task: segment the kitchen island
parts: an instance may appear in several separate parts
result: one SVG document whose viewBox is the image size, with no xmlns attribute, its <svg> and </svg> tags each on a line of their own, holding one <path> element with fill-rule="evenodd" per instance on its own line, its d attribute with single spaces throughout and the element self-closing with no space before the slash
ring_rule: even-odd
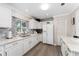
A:
<svg viewBox="0 0 79 59">
<path fill-rule="evenodd" d="M 61 49 L 62 55 L 67 56 L 79 56 L 79 38 L 70 37 L 64 36 L 62 37 L 61 38 Z"/>
</svg>

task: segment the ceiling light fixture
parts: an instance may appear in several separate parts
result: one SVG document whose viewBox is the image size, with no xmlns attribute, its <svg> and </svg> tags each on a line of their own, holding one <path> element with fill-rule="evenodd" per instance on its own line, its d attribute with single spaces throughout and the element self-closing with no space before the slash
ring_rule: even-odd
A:
<svg viewBox="0 0 79 59">
<path fill-rule="evenodd" d="M 61 3 L 61 6 L 65 5 L 65 3 Z"/>
<path fill-rule="evenodd" d="M 28 12 L 30 10 L 26 9 L 25 11 Z"/>
<path fill-rule="evenodd" d="M 49 6 L 49 4 L 47 3 L 43 3 L 43 5 L 42 3 L 40 7 L 41 9 L 42 10 L 48 10 Z"/>
<path fill-rule="evenodd" d="M 48 16 L 48 14 L 45 15 Z"/>
</svg>

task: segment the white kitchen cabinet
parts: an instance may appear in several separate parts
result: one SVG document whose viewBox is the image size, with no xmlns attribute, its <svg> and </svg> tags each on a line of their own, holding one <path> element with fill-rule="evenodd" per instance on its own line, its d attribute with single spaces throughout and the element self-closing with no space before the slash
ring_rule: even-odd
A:
<svg viewBox="0 0 79 59">
<path fill-rule="evenodd" d="M 67 55 L 67 48 L 63 40 L 61 39 L 60 38 L 61 44 L 61 51 L 63 56 Z"/>
<path fill-rule="evenodd" d="M 5 51 L 4 53 L 5 49 L 4 46 L 0 46 L 0 56 L 5 56 Z"/>
<path fill-rule="evenodd" d="M 30 19 L 29 24 L 29 29 L 34 29 L 35 28 L 35 24 L 33 23 L 35 23 L 34 20 L 35 19 Z"/>
<path fill-rule="evenodd" d="M 33 42 L 33 38 L 31 38 L 33 37 L 29 38 L 29 49 L 33 48 L 34 44 L 33 43 L 35 40 Z"/>
<path fill-rule="evenodd" d="M 34 37 L 31 37 L 29 41 L 29 47 L 30 49 L 34 47 L 36 43 L 36 39 L 35 41 Z"/>
<path fill-rule="evenodd" d="M 31 49 L 38 43 L 39 43 L 39 40 L 37 38 L 37 34 L 33 34 L 27 37 L 24 37 L 19 40 L 19 37 L 18 39 L 17 37 L 18 40 L 16 41 L 7 43 L 1 46 L 0 47 L 0 56 L 21 56 L 25 54 L 26 53 Z"/>
<path fill-rule="evenodd" d="M 23 40 L 15 42 L 14 42 L 6 45 L 5 48 L 5 52 L 6 56 L 19 56 L 23 55 Z"/>
<path fill-rule="evenodd" d="M 27 38 L 24 38 L 24 55 L 26 53 L 32 48 L 40 41 L 37 40 L 37 36 L 35 35 L 33 35 Z"/>
<path fill-rule="evenodd" d="M 38 34 L 38 41 L 41 41 L 42 43 L 43 39 L 43 34 Z"/>
<path fill-rule="evenodd" d="M 26 53 L 35 46 L 38 42 L 36 38 L 37 37 L 30 37 L 28 38 L 24 38 L 24 40 L 14 42 L 6 45 L 5 48 L 5 55 L 8 56 L 20 56 L 25 54 Z"/>
<path fill-rule="evenodd" d="M 29 38 L 29 47 L 30 49 L 34 47 L 39 41 L 37 40 L 37 36 L 33 35 Z"/>
<path fill-rule="evenodd" d="M 42 29 L 42 22 L 39 22 L 33 19 L 30 19 L 29 24 L 29 29 Z"/>
<path fill-rule="evenodd" d="M 66 43 L 61 39 L 61 51 L 63 56 L 77 56 L 78 55 L 79 57 L 79 52 L 77 55 L 76 53 L 71 51 L 67 45 L 68 44 L 64 44 Z"/>
<path fill-rule="evenodd" d="M 33 41 L 32 45 L 34 46 L 38 43 L 37 36 L 33 36 L 32 39 L 33 37 L 32 41 Z"/>
<path fill-rule="evenodd" d="M 42 29 L 42 22 L 37 22 L 37 29 Z"/>
<path fill-rule="evenodd" d="M 11 27 L 11 10 L 3 6 L 0 6 L 0 27 L 5 27 L 6 28 Z"/>
<path fill-rule="evenodd" d="M 30 19 L 29 24 L 29 29 L 37 29 L 37 25 L 38 25 L 37 21 L 33 20 L 35 19 Z"/>
<path fill-rule="evenodd" d="M 26 38 L 28 39 L 24 39 L 24 49 L 23 47 L 24 51 L 24 54 L 29 51 L 30 47 L 29 42 L 30 42 L 30 38 Z"/>
<path fill-rule="evenodd" d="M 65 55 L 65 45 L 63 41 L 61 43 L 61 49 L 62 55 L 66 56 Z"/>
<path fill-rule="evenodd" d="M 65 51 L 65 56 L 75 56 L 74 53 L 71 52 L 67 46 L 67 49 Z"/>
<path fill-rule="evenodd" d="M 67 50 L 67 48 L 65 44 L 64 43 L 63 41 L 62 48 L 62 52 L 63 56 L 67 56 L 68 55 Z"/>
</svg>

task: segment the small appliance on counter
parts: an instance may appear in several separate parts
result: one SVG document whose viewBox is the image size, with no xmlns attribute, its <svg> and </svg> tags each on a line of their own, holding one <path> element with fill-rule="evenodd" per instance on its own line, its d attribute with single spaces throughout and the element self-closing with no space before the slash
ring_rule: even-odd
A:
<svg viewBox="0 0 79 59">
<path fill-rule="evenodd" d="M 9 30 L 6 34 L 6 38 L 9 39 L 10 39 L 14 36 L 12 36 L 12 31 Z"/>
<path fill-rule="evenodd" d="M 35 29 L 35 31 L 39 34 L 40 34 L 44 31 L 41 29 Z"/>
</svg>

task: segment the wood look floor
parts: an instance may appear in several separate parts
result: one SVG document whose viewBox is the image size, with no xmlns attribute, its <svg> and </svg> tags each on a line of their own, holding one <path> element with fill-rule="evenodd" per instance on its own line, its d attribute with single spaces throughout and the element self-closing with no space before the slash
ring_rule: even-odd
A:
<svg viewBox="0 0 79 59">
<path fill-rule="evenodd" d="M 62 56 L 61 51 L 61 47 L 59 46 L 54 46 L 41 43 L 39 43 L 39 44 L 29 51 L 28 53 L 24 54 L 24 56 Z"/>
</svg>

